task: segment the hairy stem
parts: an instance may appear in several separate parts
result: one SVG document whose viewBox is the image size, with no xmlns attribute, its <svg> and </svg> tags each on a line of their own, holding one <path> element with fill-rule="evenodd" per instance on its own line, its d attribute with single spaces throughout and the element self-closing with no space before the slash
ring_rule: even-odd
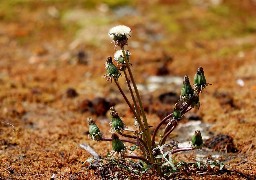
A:
<svg viewBox="0 0 256 180">
<path fill-rule="evenodd" d="M 137 114 L 129 101 L 122 89 L 119 84 L 117 80 L 115 79 L 114 81 L 123 97 L 131 110 L 136 118 L 137 118 L 138 115 Z"/>
<path fill-rule="evenodd" d="M 162 125 L 170 118 L 172 117 L 173 113 L 170 114 L 166 116 L 166 117 L 161 120 L 161 121 L 155 129 L 153 133 L 152 140 L 152 147 L 156 146 L 155 145 L 155 138 L 158 131 L 161 126 Z"/>
<path fill-rule="evenodd" d="M 194 150 L 194 148 L 193 147 L 190 147 L 186 148 L 181 148 L 172 150 L 171 153 L 174 154 L 179 152 L 186 151 Z"/>
<path fill-rule="evenodd" d="M 146 153 L 148 153 L 147 145 L 146 144 L 141 138 L 131 135 L 125 134 L 121 132 L 119 132 L 117 133 L 121 135 L 121 136 L 137 140 L 138 141 L 137 145 L 138 144 L 140 148 L 144 155 L 146 155 Z"/>
<path fill-rule="evenodd" d="M 131 87 L 129 78 L 125 69 L 124 72 L 126 80 L 128 87 L 129 90 L 134 104 L 138 119 L 139 118 L 140 118 L 140 114 L 138 113 L 140 113 L 139 108 L 136 101 L 133 91 Z M 142 124 L 142 123 L 139 125 L 142 126 L 142 127 L 139 128 L 143 128 L 143 127 Z M 140 122 L 141 122 L 141 118 L 139 121 Z"/>
<path fill-rule="evenodd" d="M 160 146 L 164 144 L 167 138 L 170 134 L 176 127 L 178 123 L 176 123 L 178 122 L 174 120 L 173 123 L 175 124 L 171 124 L 172 126 L 170 130 L 166 133 L 165 133 L 163 137 L 160 141 L 159 144 Z"/>
<path fill-rule="evenodd" d="M 133 85 L 137 100 L 138 100 L 141 114 L 142 114 L 143 120 L 143 124 L 144 126 L 142 128 L 144 139 L 144 141 L 146 141 L 148 149 L 150 150 L 148 159 L 149 158 L 151 162 L 154 162 L 154 158 L 152 153 L 151 140 L 150 134 L 149 132 L 149 128 L 145 113 L 140 96 L 138 91 L 137 86 L 134 79 L 133 75 L 131 71 L 129 62 L 128 62 L 126 54 L 124 48 L 122 48 L 123 55 L 125 60 L 126 66 L 128 70 L 130 78 L 131 78 L 132 85 Z"/>
</svg>

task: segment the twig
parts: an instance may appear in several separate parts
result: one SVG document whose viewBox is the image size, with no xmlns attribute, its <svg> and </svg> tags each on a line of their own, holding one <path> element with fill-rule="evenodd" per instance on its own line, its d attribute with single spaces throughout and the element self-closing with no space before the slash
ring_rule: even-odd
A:
<svg viewBox="0 0 256 180">
<path fill-rule="evenodd" d="M 114 79 L 115 83 L 117 86 L 119 90 L 126 102 L 133 113 L 136 118 L 137 118 L 137 115 L 134 109 L 128 99 L 124 93 L 117 80 L 115 78 L 115 81 Z"/>
<path fill-rule="evenodd" d="M 165 134 L 164 135 L 162 139 L 160 140 L 159 145 L 160 145 L 164 144 L 167 138 L 170 134 L 176 127 L 178 123 L 177 124 L 177 120 L 173 120 L 172 123 L 174 123 L 170 130 Z"/>
<path fill-rule="evenodd" d="M 196 148 L 190 147 L 186 147 L 188 148 L 181 148 L 172 150 L 171 153 L 174 154 L 179 152 L 186 151 L 194 150 Z"/>
<path fill-rule="evenodd" d="M 143 161 L 147 163 L 148 164 L 150 164 L 150 162 L 146 159 L 144 157 L 138 156 L 127 155 L 123 156 L 125 158 L 138 159 Z"/>
<path fill-rule="evenodd" d="M 153 133 L 152 140 L 152 145 L 154 148 L 155 144 L 155 138 L 158 131 L 162 124 L 164 124 L 171 116 L 172 118 L 173 113 L 172 113 L 168 115 L 163 119 L 162 120 L 155 129 Z"/>
<path fill-rule="evenodd" d="M 100 159 L 100 155 L 99 157 L 98 153 L 95 153 L 97 152 L 88 145 L 86 144 L 80 144 L 79 146 L 83 149 L 90 153 L 95 159 Z"/>
</svg>

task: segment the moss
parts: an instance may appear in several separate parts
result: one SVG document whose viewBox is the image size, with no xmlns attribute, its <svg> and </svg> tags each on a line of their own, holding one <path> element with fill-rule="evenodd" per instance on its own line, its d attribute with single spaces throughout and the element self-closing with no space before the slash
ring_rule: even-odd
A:
<svg viewBox="0 0 256 180">
<path fill-rule="evenodd" d="M 120 6 L 130 5 L 134 2 L 130 0 L 104 0 L 102 1 L 110 7 L 113 8 Z"/>
<path fill-rule="evenodd" d="M 222 47 L 219 51 L 217 51 L 215 55 L 217 56 L 215 57 L 221 57 L 236 56 L 239 52 L 253 49 L 254 47 L 254 45 L 252 44 L 243 44 L 239 46 L 238 45 L 230 47 L 231 46 L 226 47 Z"/>
<path fill-rule="evenodd" d="M 226 17 L 231 15 L 232 14 L 229 6 L 225 5 L 226 4 L 222 4 L 217 6 L 213 6 L 210 8 L 210 12 L 211 12 L 215 15 L 221 16 L 222 17 Z"/>
</svg>

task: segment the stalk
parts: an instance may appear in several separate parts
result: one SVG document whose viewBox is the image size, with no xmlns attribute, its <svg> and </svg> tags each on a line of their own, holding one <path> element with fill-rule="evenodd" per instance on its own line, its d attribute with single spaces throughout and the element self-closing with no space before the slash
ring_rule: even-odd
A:
<svg viewBox="0 0 256 180">
<path fill-rule="evenodd" d="M 129 78 L 127 74 L 126 70 L 124 70 L 125 77 L 127 82 L 128 88 L 130 92 L 132 99 L 133 100 L 136 111 L 136 113 L 140 113 L 139 108 L 136 101 L 133 91 L 131 87 Z M 143 129 L 144 129 L 142 122 L 141 124 L 139 125 L 143 127 L 139 127 Z M 137 114 L 137 118 L 140 118 L 140 114 Z M 139 121 L 141 122 L 141 118 Z"/>
<path fill-rule="evenodd" d="M 154 162 L 154 157 L 152 153 L 151 140 L 150 134 L 149 132 L 149 128 L 147 120 L 144 109 L 142 103 L 137 87 L 132 73 L 130 67 L 129 63 L 126 56 L 124 48 L 122 46 L 122 50 L 126 65 L 131 79 L 132 85 L 133 85 L 136 97 L 139 103 L 140 111 L 143 118 L 143 125 L 144 125 L 142 130 L 144 138 L 145 142 L 146 141 L 149 151 L 149 158 L 151 162 Z"/>
<path fill-rule="evenodd" d="M 119 84 L 117 80 L 115 79 L 114 81 L 123 97 L 131 110 L 136 118 L 139 117 L 132 106 L 125 94 Z"/>
<path fill-rule="evenodd" d="M 168 115 L 164 118 L 162 120 L 158 125 L 154 131 L 153 133 L 152 140 L 152 147 L 156 146 L 155 145 L 155 138 L 158 131 L 162 124 L 163 125 L 171 116 L 172 118 L 173 113 L 172 113 Z"/>
</svg>

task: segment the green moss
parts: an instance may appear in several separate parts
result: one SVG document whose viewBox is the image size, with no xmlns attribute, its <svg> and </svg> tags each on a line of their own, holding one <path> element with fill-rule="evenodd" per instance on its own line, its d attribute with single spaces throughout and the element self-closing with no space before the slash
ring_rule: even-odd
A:
<svg viewBox="0 0 256 180">
<path fill-rule="evenodd" d="M 130 5 L 134 2 L 130 0 L 104 0 L 102 1 L 110 7 L 110 8 L 114 8 L 120 6 Z"/>
<path fill-rule="evenodd" d="M 238 53 L 242 51 L 246 51 L 250 50 L 254 48 L 254 45 L 252 44 L 241 44 L 243 45 L 239 45 L 233 46 L 223 47 L 218 51 L 216 52 L 215 56 L 218 57 L 225 57 L 237 55 Z"/>
<path fill-rule="evenodd" d="M 226 4 L 222 4 L 217 6 L 212 6 L 210 9 L 211 12 L 215 15 L 221 16 L 222 17 L 226 17 L 231 15 L 232 14 L 229 6 L 225 5 Z"/>
<path fill-rule="evenodd" d="M 256 33 L 256 18 L 251 18 L 249 19 L 248 19 L 246 23 L 243 27 L 243 32 L 246 33 L 250 33 L 248 34 L 255 33 Z"/>
</svg>

